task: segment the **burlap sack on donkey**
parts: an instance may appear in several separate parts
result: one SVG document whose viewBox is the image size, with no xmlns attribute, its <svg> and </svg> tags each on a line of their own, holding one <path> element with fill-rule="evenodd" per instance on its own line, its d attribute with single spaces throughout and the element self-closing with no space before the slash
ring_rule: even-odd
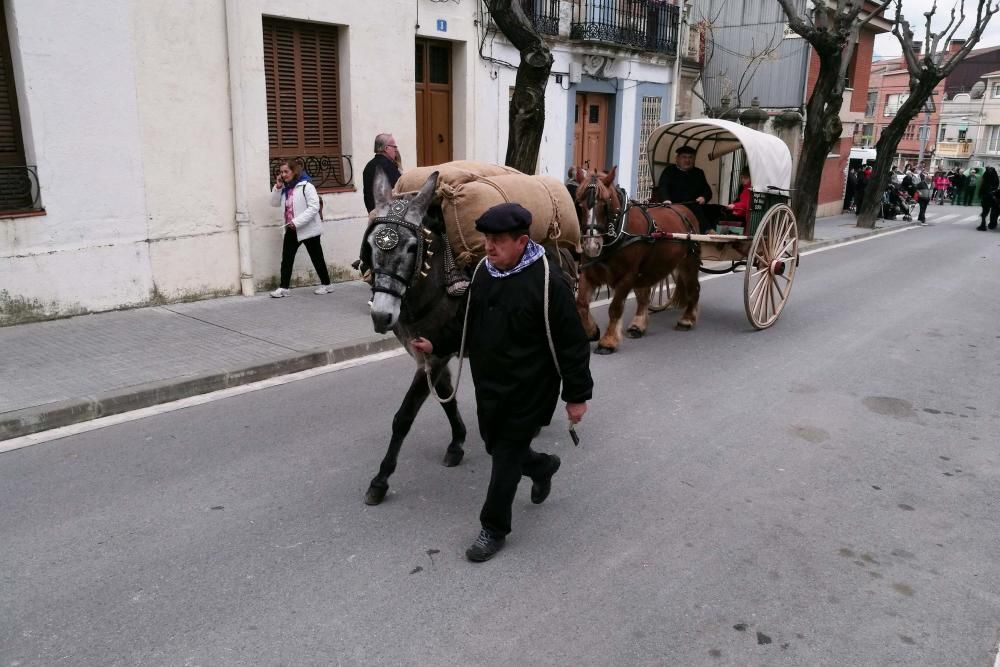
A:
<svg viewBox="0 0 1000 667">
<path fill-rule="evenodd" d="M 483 234 L 475 230 L 475 221 L 487 210 L 496 204 L 516 202 L 532 213 L 531 239 L 537 242 L 553 246 L 561 246 L 579 252 L 580 230 L 574 204 L 564 184 L 555 178 L 544 176 L 533 176 L 518 173 L 481 178 L 455 186 L 446 183 L 438 187 L 438 196 L 455 259 L 459 266 L 468 267 L 485 254 Z"/>
<path fill-rule="evenodd" d="M 473 181 L 480 177 L 486 177 L 510 174 L 521 174 L 518 170 L 510 167 L 475 161 L 454 161 L 434 166 L 425 166 L 408 170 L 401 175 L 394 188 L 394 195 L 419 190 L 434 171 L 439 171 L 438 187 L 446 185 L 454 187 Z"/>
</svg>

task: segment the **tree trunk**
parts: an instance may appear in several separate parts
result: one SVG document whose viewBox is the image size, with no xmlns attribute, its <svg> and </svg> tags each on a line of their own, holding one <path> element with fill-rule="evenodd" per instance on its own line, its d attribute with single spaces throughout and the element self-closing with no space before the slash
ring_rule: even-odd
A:
<svg viewBox="0 0 1000 667">
<path fill-rule="evenodd" d="M 553 58 L 548 48 L 523 12 L 519 4 L 510 0 L 487 0 L 487 6 L 496 24 L 505 37 L 519 50 L 521 58 L 517 72 L 514 93 L 511 99 L 509 113 L 509 135 L 505 163 L 527 174 L 535 173 L 545 120 L 545 91 L 553 62 Z"/>
<path fill-rule="evenodd" d="M 836 93 L 839 76 L 839 52 L 824 55 L 816 48 L 815 55 L 820 58 L 820 73 L 808 103 L 803 148 L 796 169 L 792 199 L 792 208 L 796 218 L 799 237 L 808 240 L 813 239 L 823 167 L 834 144 L 841 137 L 842 127 L 839 115 L 844 95 Z"/>
<path fill-rule="evenodd" d="M 921 113 L 927 99 L 931 97 L 933 90 L 943 77 L 927 71 L 912 90 L 910 96 L 899 109 L 896 115 L 883 131 L 876 144 L 876 153 L 877 157 L 871 178 L 865 188 L 862 208 L 858 215 L 857 226 L 861 228 L 873 229 L 880 214 L 882 194 L 888 184 L 891 164 L 897 148 L 910 122 Z"/>
</svg>

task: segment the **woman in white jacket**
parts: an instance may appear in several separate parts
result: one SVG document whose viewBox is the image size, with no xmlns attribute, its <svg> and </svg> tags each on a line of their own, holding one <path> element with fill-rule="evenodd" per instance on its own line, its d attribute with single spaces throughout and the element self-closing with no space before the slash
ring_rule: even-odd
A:
<svg viewBox="0 0 1000 667">
<path fill-rule="evenodd" d="M 283 242 L 279 287 L 270 293 L 270 297 L 279 298 L 290 295 L 289 287 L 295 255 L 300 244 L 304 244 L 321 282 L 320 286 L 314 290 L 314 294 L 326 294 L 330 292 L 330 280 L 321 244 L 322 223 L 319 194 L 304 172 L 301 160 L 282 161 L 271 195 L 272 206 L 283 206 L 285 227 Z"/>
</svg>

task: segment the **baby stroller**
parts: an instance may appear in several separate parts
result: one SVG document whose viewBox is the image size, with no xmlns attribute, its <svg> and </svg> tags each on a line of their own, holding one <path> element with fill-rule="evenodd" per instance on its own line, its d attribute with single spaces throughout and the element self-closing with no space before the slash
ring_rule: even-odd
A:
<svg viewBox="0 0 1000 667">
<path fill-rule="evenodd" d="M 897 215 L 902 215 L 902 220 L 907 221 L 912 220 L 912 212 L 916 204 L 906 191 L 898 188 L 894 184 L 890 183 L 885 189 L 883 193 L 881 211 L 881 218 L 889 220 L 894 220 Z"/>
</svg>

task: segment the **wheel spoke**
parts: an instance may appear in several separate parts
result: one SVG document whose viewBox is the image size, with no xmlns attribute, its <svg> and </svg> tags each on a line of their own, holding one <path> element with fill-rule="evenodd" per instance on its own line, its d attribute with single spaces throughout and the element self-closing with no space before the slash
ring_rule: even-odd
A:
<svg viewBox="0 0 1000 667">
<path fill-rule="evenodd" d="M 752 311 L 759 314 L 764 298 L 763 298 L 766 293 L 766 288 L 767 278 L 763 279 L 760 284 L 765 288 L 760 290 L 754 300 Z"/>
</svg>

